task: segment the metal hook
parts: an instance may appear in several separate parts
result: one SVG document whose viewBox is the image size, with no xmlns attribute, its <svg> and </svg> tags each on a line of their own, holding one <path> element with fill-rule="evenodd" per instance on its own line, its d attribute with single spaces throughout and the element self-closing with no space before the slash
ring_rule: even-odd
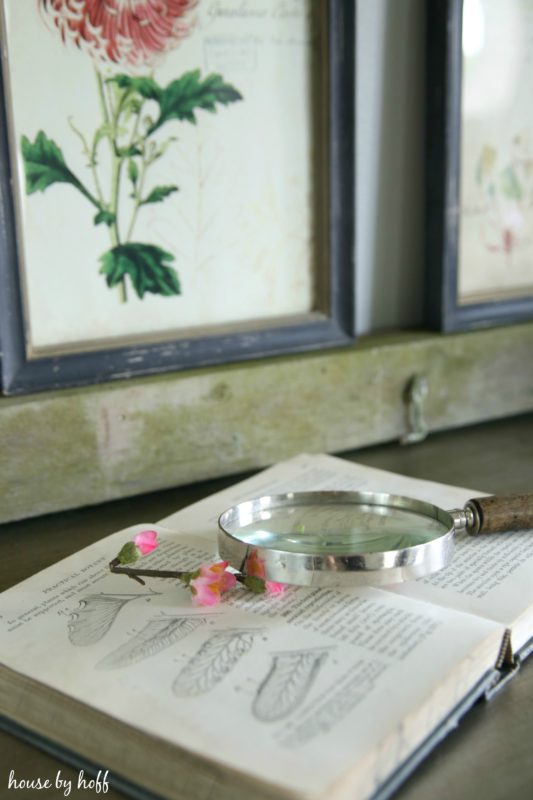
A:
<svg viewBox="0 0 533 800">
<path fill-rule="evenodd" d="M 404 402 L 406 406 L 406 410 L 407 432 L 400 439 L 400 444 L 410 444 L 422 441 L 426 438 L 428 431 L 428 427 L 425 421 L 423 411 L 423 406 L 429 392 L 429 384 L 427 379 L 424 375 L 418 374 L 411 378 L 406 387 L 404 394 Z"/>
</svg>

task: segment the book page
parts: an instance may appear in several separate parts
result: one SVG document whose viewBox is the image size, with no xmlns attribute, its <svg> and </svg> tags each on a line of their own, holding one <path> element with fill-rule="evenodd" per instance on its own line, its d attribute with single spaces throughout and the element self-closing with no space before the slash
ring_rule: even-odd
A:
<svg viewBox="0 0 533 800">
<path fill-rule="evenodd" d="M 512 631 L 512 644 L 514 651 L 520 648 L 533 636 L 533 532 L 514 532 L 473 537 L 465 533 L 455 536 L 455 552 L 449 567 L 429 577 L 391 586 L 392 591 L 427 602 L 440 604 L 501 622 Z M 181 529 L 201 531 L 208 536 L 222 510 L 238 501 L 262 494 L 293 490 L 328 489 L 389 492 L 429 502 L 446 510 L 463 507 L 469 499 L 483 495 L 482 491 L 456 487 L 403 476 L 325 455 L 303 455 L 264 471 L 258 475 L 204 501 L 206 505 L 193 506 L 166 519 L 165 523 L 171 527 L 178 525 Z"/>
<path fill-rule="evenodd" d="M 514 652 L 525 645 L 533 634 L 533 531 L 473 536 L 466 534 L 456 536 L 455 552 L 451 563 L 446 569 L 425 578 L 391 587 L 397 593 L 429 602 L 441 604 L 499 621 L 506 625 L 512 632 L 511 644 Z"/>
<path fill-rule="evenodd" d="M 106 538 L 5 592 L 0 603 L 0 650 L 3 665 L 119 719 L 151 736 L 169 741 L 227 767 L 242 771 L 297 797 L 351 798 L 368 797 L 494 666 L 504 629 L 496 623 L 371 588 L 348 591 L 289 587 L 283 595 L 266 597 L 236 587 L 217 608 L 193 607 L 189 591 L 172 580 L 148 579 L 144 588 L 125 577 L 109 573 L 107 563 L 144 525 Z M 157 526 L 162 546 L 143 559 L 142 567 L 191 569 L 215 556 L 214 540 L 198 530 L 188 535 Z M 28 699 L 7 698 L 11 688 L 0 680 L 4 703 L 21 710 Z"/>
</svg>

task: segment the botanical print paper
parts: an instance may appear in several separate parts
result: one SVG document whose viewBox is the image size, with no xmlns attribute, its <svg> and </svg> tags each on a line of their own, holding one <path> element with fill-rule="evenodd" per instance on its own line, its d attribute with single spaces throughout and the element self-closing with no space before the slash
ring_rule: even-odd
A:
<svg viewBox="0 0 533 800">
<path fill-rule="evenodd" d="M 465 0 L 463 15 L 463 49 L 461 170 L 458 285 L 459 302 L 466 303 L 533 294 L 533 107 L 531 101 L 533 82 L 533 3 L 529 0 Z"/>
<path fill-rule="evenodd" d="M 311 0 L 107 0 L 31 0 L 4 0 L 8 82 L 11 98 L 11 146 L 16 172 L 16 193 L 29 355 L 122 343 L 126 339 L 203 334 L 205 327 L 306 313 L 313 307 L 312 240 L 311 19 Z"/>
</svg>

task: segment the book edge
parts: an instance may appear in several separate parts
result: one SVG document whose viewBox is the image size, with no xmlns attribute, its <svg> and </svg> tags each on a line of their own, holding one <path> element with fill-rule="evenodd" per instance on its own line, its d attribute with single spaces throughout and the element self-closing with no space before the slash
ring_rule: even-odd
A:
<svg viewBox="0 0 533 800">
<path fill-rule="evenodd" d="M 490 669 L 467 693 L 445 718 L 371 796 L 370 800 L 388 800 L 437 746 L 452 732 L 457 728 L 463 718 L 477 701 L 483 698 L 490 699 L 493 695 L 493 690 L 501 684 L 500 670 Z M 89 774 L 96 776 L 102 766 L 63 745 L 48 736 L 26 727 L 6 716 L 0 714 L 0 730 L 28 743 L 78 769 L 83 769 Z M 123 792 L 135 800 L 165 800 L 164 796 L 154 792 L 110 770 L 109 783 L 113 788 Z M 297 797 L 292 794 L 279 795 L 279 797 Z M 533 651 L 533 638 L 530 643 Z M 508 679 L 502 683 L 507 684 Z"/>
</svg>

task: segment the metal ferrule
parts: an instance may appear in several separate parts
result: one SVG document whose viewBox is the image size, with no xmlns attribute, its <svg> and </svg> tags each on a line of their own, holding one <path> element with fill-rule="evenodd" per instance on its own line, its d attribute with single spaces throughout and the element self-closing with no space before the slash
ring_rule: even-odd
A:
<svg viewBox="0 0 533 800">
<path fill-rule="evenodd" d="M 448 512 L 453 520 L 455 532 L 466 532 L 472 535 L 478 534 L 480 527 L 480 518 L 476 506 L 469 501 L 465 506 L 464 509 L 453 509 Z"/>
</svg>

